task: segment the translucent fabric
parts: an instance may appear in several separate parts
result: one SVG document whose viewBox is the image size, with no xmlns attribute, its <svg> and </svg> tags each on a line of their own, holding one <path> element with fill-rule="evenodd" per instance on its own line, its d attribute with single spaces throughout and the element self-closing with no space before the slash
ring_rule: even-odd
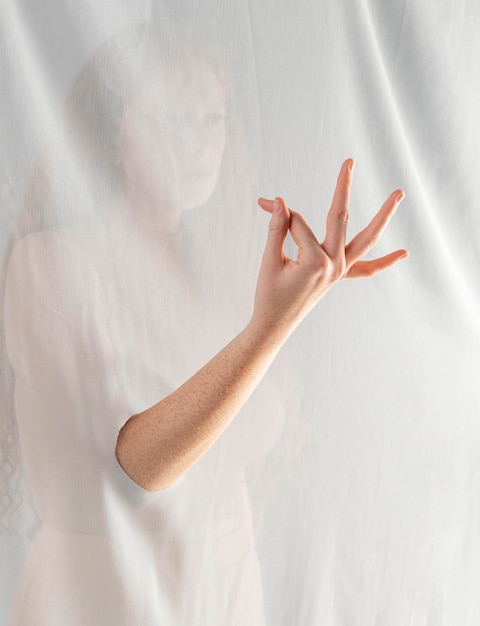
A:
<svg viewBox="0 0 480 626">
<path fill-rule="evenodd" d="M 478 152 L 480 141 L 480 5 L 472 0 L 405 0 L 245 1 L 7 0 L 0 6 L 1 148 L 1 450 L 0 623 L 15 626 L 314 626 L 477 626 L 480 622 L 480 331 L 480 234 Z M 246 327 L 252 315 L 256 283 L 271 217 L 257 205 L 257 197 L 281 198 L 303 215 L 321 242 L 339 167 L 350 156 L 356 160 L 350 205 L 349 238 L 365 227 L 393 189 L 404 189 L 407 196 L 367 259 L 407 247 L 410 258 L 366 280 L 345 280 L 334 286 L 289 338 L 243 407 L 188 471 L 164 489 L 148 490 L 128 476 L 115 457 L 118 433 L 128 421 L 176 391 Z M 289 238 L 285 251 L 295 259 L 298 250 Z"/>
</svg>

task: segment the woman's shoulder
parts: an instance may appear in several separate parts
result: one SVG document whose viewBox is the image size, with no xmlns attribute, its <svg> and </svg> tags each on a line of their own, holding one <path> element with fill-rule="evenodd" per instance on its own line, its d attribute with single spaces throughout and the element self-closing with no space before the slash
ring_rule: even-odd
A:
<svg viewBox="0 0 480 626">
<path fill-rule="evenodd" d="M 24 305 L 36 301 L 46 303 L 51 310 L 67 311 L 72 319 L 84 300 L 85 290 L 98 301 L 103 289 L 93 256 L 89 250 L 85 234 L 71 229 L 52 230 L 32 232 L 21 238 L 14 246 L 8 262 L 6 280 L 6 299 L 22 300 Z"/>
<path fill-rule="evenodd" d="M 13 247 L 8 263 L 7 274 L 20 272 L 25 279 L 29 276 L 34 277 L 38 280 L 51 278 L 60 279 L 62 274 L 70 280 L 75 271 L 81 268 L 82 272 L 93 271 L 95 263 L 88 245 L 88 238 L 85 233 L 71 229 L 62 229 L 38 231 L 29 233 L 21 238 Z"/>
<path fill-rule="evenodd" d="M 80 230 L 68 228 L 61 228 L 53 230 L 42 230 L 29 233 L 20 238 L 14 245 L 11 253 L 10 260 L 26 259 L 34 256 L 38 261 L 45 260 L 54 255 L 65 255 L 78 256 L 87 253 L 87 247 L 88 239 L 86 234 Z"/>
</svg>

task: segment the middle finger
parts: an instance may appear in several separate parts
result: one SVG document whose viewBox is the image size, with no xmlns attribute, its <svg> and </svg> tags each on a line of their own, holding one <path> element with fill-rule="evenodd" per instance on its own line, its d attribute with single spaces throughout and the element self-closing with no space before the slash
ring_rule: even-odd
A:
<svg viewBox="0 0 480 626">
<path fill-rule="evenodd" d="M 327 217 L 326 234 L 322 247 L 330 258 L 334 259 L 343 260 L 345 253 L 345 245 L 348 219 L 349 217 L 349 204 L 352 173 L 355 163 L 353 159 L 349 159 L 343 163 L 339 174 L 331 206 Z"/>
</svg>

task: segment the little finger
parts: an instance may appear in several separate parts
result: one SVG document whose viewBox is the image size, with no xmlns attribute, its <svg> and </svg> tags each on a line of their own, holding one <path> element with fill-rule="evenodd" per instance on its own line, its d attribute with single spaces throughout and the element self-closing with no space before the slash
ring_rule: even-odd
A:
<svg viewBox="0 0 480 626">
<path fill-rule="evenodd" d="M 358 261 L 353 264 L 347 272 L 344 278 L 367 278 L 372 276 L 387 269 L 395 264 L 399 261 L 408 257 L 409 255 L 407 250 L 401 249 L 379 258 L 369 261 Z"/>
</svg>

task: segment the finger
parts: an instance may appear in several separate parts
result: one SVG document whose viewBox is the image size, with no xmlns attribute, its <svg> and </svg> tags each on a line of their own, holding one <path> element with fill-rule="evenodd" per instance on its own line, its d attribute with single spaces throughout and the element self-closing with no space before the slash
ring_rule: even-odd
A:
<svg viewBox="0 0 480 626">
<path fill-rule="evenodd" d="M 303 216 L 299 213 L 288 208 L 290 215 L 290 229 L 293 241 L 297 246 L 299 248 L 310 248 L 312 245 L 318 247 L 320 244 Z M 274 202 L 275 201 L 263 198 L 258 198 L 258 203 L 266 212 L 273 213 Z"/>
<path fill-rule="evenodd" d="M 262 198 L 258 200 L 259 205 L 267 211 L 270 207 L 272 216 L 270 220 L 266 246 L 264 254 L 265 259 L 275 264 L 279 262 L 283 263 L 285 258 L 284 253 L 284 244 L 290 225 L 290 212 L 282 198 L 276 198 L 272 204 L 261 203 Z"/>
<path fill-rule="evenodd" d="M 351 266 L 344 278 L 365 278 L 370 277 L 389 268 L 401 260 L 406 258 L 410 255 L 407 250 L 401 249 L 374 260 L 368 261 L 358 261 Z"/>
<path fill-rule="evenodd" d="M 353 159 L 347 159 L 342 166 L 338 178 L 330 210 L 327 216 L 326 234 L 322 247 L 330 258 L 342 259 L 345 253 L 345 244 L 349 211 L 349 202 L 353 168 L 355 163 Z"/>
<path fill-rule="evenodd" d="M 269 213 L 273 213 L 273 208 L 274 200 L 269 199 L 261 197 L 257 198 L 257 202 L 262 209 Z"/>
<path fill-rule="evenodd" d="M 297 246 L 299 250 L 299 257 L 302 253 L 304 258 L 317 258 L 320 252 L 323 256 L 325 253 L 304 217 L 300 213 L 290 210 L 291 215 L 290 230 L 291 235 L 294 242 Z"/>
<path fill-rule="evenodd" d="M 401 190 L 395 190 L 388 198 L 366 228 L 356 235 L 345 248 L 346 262 L 348 267 L 360 259 L 370 250 L 375 246 L 396 210 L 399 204 L 406 194 Z"/>
</svg>

